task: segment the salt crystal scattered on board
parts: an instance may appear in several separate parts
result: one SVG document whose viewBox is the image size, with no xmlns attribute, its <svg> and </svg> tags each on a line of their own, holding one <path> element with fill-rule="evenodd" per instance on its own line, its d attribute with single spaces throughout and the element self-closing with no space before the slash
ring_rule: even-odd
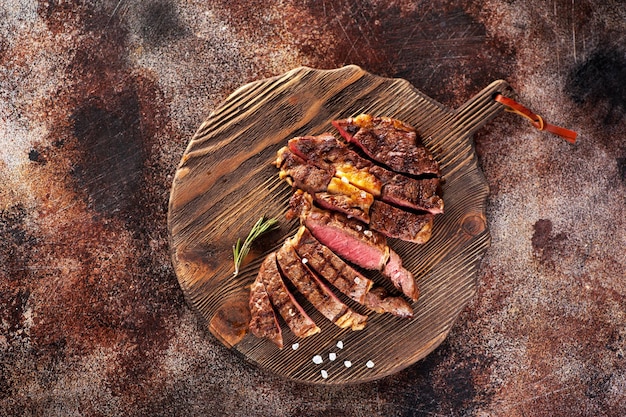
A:
<svg viewBox="0 0 626 417">
<path fill-rule="evenodd" d="M 374 362 L 371 360 L 369 360 L 366 364 L 367 368 L 373 368 L 374 366 Z"/>
<path fill-rule="evenodd" d="M 326 379 L 327 377 L 328 379 L 328 372 L 325 370 L 321 370 L 321 374 L 322 378 Z"/>
<path fill-rule="evenodd" d="M 342 341 L 338 341 L 336 345 L 338 347 L 336 348 L 343 349 L 344 346 Z"/>
<path fill-rule="evenodd" d="M 312 359 L 312 361 L 316 364 L 321 364 L 323 361 L 322 357 L 319 355 L 315 355 Z"/>
<path fill-rule="evenodd" d="M 348 368 L 350 368 L 352 366 L 352 362 L 348 360 L 344 361 L 344 366 Z"/>
<path fill-rule="evenodd" d="M 329 354 L 329 359 L 330 361 L 334 361 L 336 358 L 336 353 L 332 352 L 330 353 Z"/>
<path fill-rule="evenodd" d="M 292 348 L 293 350 L 297 350 L 299 347 L 299 343 L 294 343 L 293 345 L 292 343 Z"/>
</svg>

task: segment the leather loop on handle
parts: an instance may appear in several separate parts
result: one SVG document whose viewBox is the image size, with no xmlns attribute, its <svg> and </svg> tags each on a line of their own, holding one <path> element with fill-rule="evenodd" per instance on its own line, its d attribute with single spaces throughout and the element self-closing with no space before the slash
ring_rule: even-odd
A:
<svg viewBox="0 0 626 417">
<path fill-rule="evenodd" d="M 522 105 L 511 99 L 503 96 L 501 93 L 494 96 L 494 100 L 506 106 L 507 107 L 506 111 L 514 112 L 528 119 L 534 127 L 541 131 L 548 131 L 561 137 L 571 143 L 575 143 L 577 135 L 577 133 L 571 130 L 550 124 L 545 122 L 542 117 L 534 113 L 530 110 Z"/>
</svg>

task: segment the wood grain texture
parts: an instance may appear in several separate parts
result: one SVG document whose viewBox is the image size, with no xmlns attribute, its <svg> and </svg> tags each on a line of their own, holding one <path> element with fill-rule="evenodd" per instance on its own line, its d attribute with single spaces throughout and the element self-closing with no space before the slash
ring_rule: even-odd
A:
<svg viewBox="0 0 626 417">
<path fill-rule="evenodd" d="M 373 380 L 396 372 L 423 358 L 443 341 L 459 313 L 474 295 L 476 268 L 490 241 L 485 218 L 485 202 L 489 191 L 478 165 L 471 138 L 474 132 L 502 111 L 503 107 L 492 99 L 494 93 L 514 94 L 505 81 L 496 81 L 455 111 L 446 108 L 418 91 L 405 80 L 383 78 L 370 74 L 355 65 L 334 70 L 295 69 L 281 76 L 248 84 L 235 91 L 200 127 L 190 142 L 177 170 L 171 191 L 168 220 L 172 258 L 180 284 L 188 302 L 206 322 L 211 332 L 227 346 L 232 347 L 260 366 L 286 378 L 317 383 L 343 383 Z M 285 349 L 279 350 L 270 342 L 246 334 L 248 291 L 263 258 L 295 232 L 298 223 L 284 219 L 292 189 L 279 179 L 273 163 L 277 150 L 293 136 L 333 132 L 330 120 L 353 116 L 360 113 L 396 117 L 414 126 L 441 164 L 446 213 L 436 217 L 433 236 L 426 245 L 418 245 L 397 241 L 389 241 L 418 280 L 421 296 L 413 305 L 415 318 L 408 320 L 368 312 L 349 300 L 344 300 L 359 312 L 370 316 L 367 327 L 357 332 L 336 328 L 304 301 L 303 305 L 322 330 L 320 334 L 300 340 L 284 328 Z M 257 243 L 239 275 L 233 276 L 232 246 L 239 236 L 244 238 L 256 220 L 262 216 L 281 218 L 280 229 L 269 234 Z M 320 365 L 314 364 L 311 359 L 318 353 L 326 360 Z M 379 274 L 371 274 L 373 279 L 390 288 Z M 338 354 L 337 361 L 327 361 L 330 351 Z M 364 366 L 369 359 L 375 363 L 373 369 Z M 340 351 L 335 345 L 340 339 L 345 346 Z M 300 346 L 296 351 L 289 347 L 296 341 Z M 344 360 L 351 360 L 352 367 L 344 367 Z M 328 378 L 322 378 L 321 369 L 328 371 Z"/>
</svg>

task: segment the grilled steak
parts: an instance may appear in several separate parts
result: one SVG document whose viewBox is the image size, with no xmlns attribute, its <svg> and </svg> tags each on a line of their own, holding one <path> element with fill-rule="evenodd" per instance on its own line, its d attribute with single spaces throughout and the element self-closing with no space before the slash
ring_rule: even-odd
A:
<svg viewBox="0 0 626 417">
<path fill-rule="evenodd" d="M 355 312 L 338 299 L 320 280 L 298 256 L 290 239 L 277 251 L 277 259 L 279 266 L 283 273 L 294 285 L 302 295 L 306 297 L 319 312 L 336 325 L 341 328 L 346 328 L 350 327 L 353 330 L 361 330 L 366 326 L 367 317 L 359 314 Z"/>
<path fill-rule="evenodd" d="M 439 175 L 439 167 L 437 162 L 429 151 L 421 144 L 414 129 L 401 121 L 387 117 L 375 117 L 363 114 L 353 118 L 332 121 L 333 125 L 348 142 L 356 145 L 372 159 L 389 167 L 395 171 L 415 175 L 430 174 Z"/>
<path fill-rule="evenodd" d="M 375 201 L 370 208 L 370 227 L 382 233 L 386 236 L 416 243 L 424 243 L 430 239 L 432 231 L 432 226 L 434 217 L 431 213 L 422 214 L 418 214 L 400 209 L 380 201 Z"/>
<path fill-rule="evenodd" d="M 444 200 L 437 194 L 440 184 L 440 178 L 430 178 L 418 180 L 398 173 L 395 173 L 379 166 L 373 166 L 369 171 L 383 182 L 383 186 L 380 199 L 385 202 L 398 206 L 410 209 L 427 211 L 433 214 L 439 214 L 444 212 Z"/>
<path fill-rule="evenodd" d="M 406 295 L 416 301 L 418 294 L 414 279 L 411 273 L 403 267 L 400 257 L 388 247 L 386 239 L 382 234 L 375 231 L 366 229 L 366 226 L 359 222 L 348 218 L 342 214 L 319 209 L 312 205 L 309 195 L 298 190 L 291 199 L 290 204 L 292 208 L 290 215 L 300 217 L 301 221 L 317 241 L 328 248 L 341 258 L 360 267 L 371 270 L 378 270 Z M 421 229 L 428 229 L 428 224 Z M 374 202 L 374 207 L 379 202 Z"/>
<path fill-rule="evenodd" d="M 252 285 L 250 291 L 249 306 L 251 313 L 251 320 L 249 324 L 250 331 L 257 337 L 262 338 L 267 338 L 277 345 L 279 349 L 283 349 L 283 341 L 282 332 L 271 304 L 260 274 L 259 274 Z"/>
<path fill-rule="evenodd" d="M 369 209 L 374 199 L 372 195 L 339 178 L 333 176 L 335 172 L 331 167 L 322 168 L 309 163 L 293 153 L 286 147 L 278 151 L 278 156 L 276 164 L 280 169 L 279 178 L 286 179 L 294 188 L 303 190 L 311 194 L 319 205 L 330 210 L 334 210 L 368 223 L 369 219 Z"/>
<path fill-rule="evenodd" d="M 414 278 L 410 271 L 402 267 L 402 261 L 399 255 L 391 249 L 389 259 L 382 272 L 382 274 L 390 280 L 396 288 L 398 288 L 402 293 L 410 298 L 416 302 L 419 296 L 419 291 Z"/>
<path fill-rule="evenodd" d="M 366 295 L 365 302 L 365 306 L 379 313 L 383 313 L 387 312 L 399 317 L 408 318 L 413 317 L 413 310 L 410 305 L 410 304 L 400 297 L 389 296 L 386 290 L 382 287 L 373 287 Z"/>
<path fill-rule="evenodd" d="M 299 256 L 303 259 L 307 259 L 309 266 L 336 288 L 347 296 L 361 304 L 364 304 L 367 293 L 373 285 L 374 282 L 364 276 L 347 264 L 327 247 L 321 244 L 318 240 L 314 238 L 310 231 L 303 226 L 301 226 L 294 239 L 294 246 Z"/>
<path fill-rule="evenodd" d="M 315 238 L 345 260 L 367 269 L 376 270 L 382 270 L 389 257 L 389 250 L 385 237 L 378 232 L 370 230 L 361 222 L 354 219 L 350 219 L 340 213 L 323 210 L 313 206 L 309 195 L 298 190 L 292 197 L 290 201 L 290 215 L 300 217 L 301 221 L 310 231 Z"/>
<path fill-rule="evenodd" d="M 272 253 L 266 257 L 262 264 L 259 273 L 263 284 L 272 303 L 283 318 L 288 326 L 295 335 L 299 337 L 307 337 L 320 332 L 319 328 L 296 301 L 283 282 L 276 262 L 277 258 L 276 253 Z"/>
<path fill-rule="evenodd" d="M 344 294 L 361 304 L 379 313 L 389 313 L 401 317 L 412 317 L 413 311 L 410 305 L 400 297 L 390 297 L 382 287 L 374 287 L 374 282 L 355 270 L 327 247 L 323 245 L 313 237 L 309 230 L 302 226 L 294 239 L 296 252 L 303 259 L 307 259 L 307 264 L 322 277 Z"/>
<path fill-rule="evenodd" d="M 413 209 L 426 211 L 436 214 L 443 212 L 443 201 L 437 194 L 440 180 L 438 178 L 416 179 L 383 168 L 362 157 L 339 140 L 329 134 L 325 134 L 318 136 L 304 136 L 291 139 L 288 145 L 290 150 L 302 159 L 341 178 L 346 178 L 349 182 L 386 202 L 396 205 Z"/>
<path fill-rule="evenodd" d="M 348 178 L 349 182 L 377 197 L 380 195 L 383 184 L 379 178 L 368 171 L 375 165 L 350 149 L 342 142 L 338 140 L 332 135 L 327 133 L 319 136 L 306 136 L 294 138 L 288 141 L 288 146 L 291 151 L 303 159 L 321 168 L 335 172 L 335 176 Z"/>
<path fill-rule="evenodd" d="M 330 182 L 334 176 L 334 171 L 331 169 L 322 169 L 312 164 L 308 164 L 305 160 L 294 154 L 285 147 L 279 150 L 277 154 L 276 166 L 280 169 L 279 175 L 281 179 L 286 179 L 295 188 L 304 190 L 312 194 L 326 191 Z"/>
</svg>

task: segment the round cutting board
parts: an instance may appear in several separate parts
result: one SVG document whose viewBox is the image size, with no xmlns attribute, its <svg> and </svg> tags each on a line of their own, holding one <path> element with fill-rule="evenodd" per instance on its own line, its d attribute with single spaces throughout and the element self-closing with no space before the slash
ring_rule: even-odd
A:
<svg viewBox="0 0 626 417">
<path fill-rule="evenodd" d="M 168 225 L 173 262 L 178 279 L 187 301 L 205 322 L 211 333 L 223 343 L 269 371 L 293 380 L 332 384 L 373 380 L 396 372 L 423 358 L 443 341 L 457 317 L 475 293 L 476 268 L 490 241 L 485 218 L 485 203 L 489 190 L 478 165 L 471 137 L 473 133 L 503 110 L 503 106 L 493 100 L 494 93 L 513 94 L 505 81 L 495 81 L 457 110 L 448 109 L 418 91 L 405 80 L 384 78 L 370 74 L 355 65 L 334 70 L 318 70 L 302 67 L 280 76 L 247 84 L 234 92 L 208 117 L 191 140 L 176 171 L 169 202 Z M 281 350 L 267 340 L 256 338 L 247 332 L 249 287 L 255 278 L 262 259 L 296 231 L 298 222 L 286 220 L 287 203 L 293 191 L 279 176 L 273 163 L 277 152 L 291 137 L 331 132 L 339 136 L 329 122 L 361 113 L 394 117 L 414 126 L 441 165 L 445 214 L 436 216 L 431 240 L 421 246 L 390 239 L 390 246 L 402 256 L 404 266 L 415 275 L 421 294 L 419 300 L 412 304 L 415 314 L 411 320 L 370 312 L 350 301 L 345 302 L 361 313 L 369 315 L 367 327 L 359 332 L 336 328 L 305 302 L 303 306 L 322 330 L 319 334 L 299 340 L 283 325 L 285 347 Z M 239 275 L 234 276 L 232 247 L 238 238 L 244 239 L 253 225 L 262 216 L 279 218 L 281 227 L 257 240 Z M 390 289 L 379 274 L 368 274 L 376 281 Z M 311 358 L 320 354 L 323 363 L 315 363 Z"/>
</svg>

